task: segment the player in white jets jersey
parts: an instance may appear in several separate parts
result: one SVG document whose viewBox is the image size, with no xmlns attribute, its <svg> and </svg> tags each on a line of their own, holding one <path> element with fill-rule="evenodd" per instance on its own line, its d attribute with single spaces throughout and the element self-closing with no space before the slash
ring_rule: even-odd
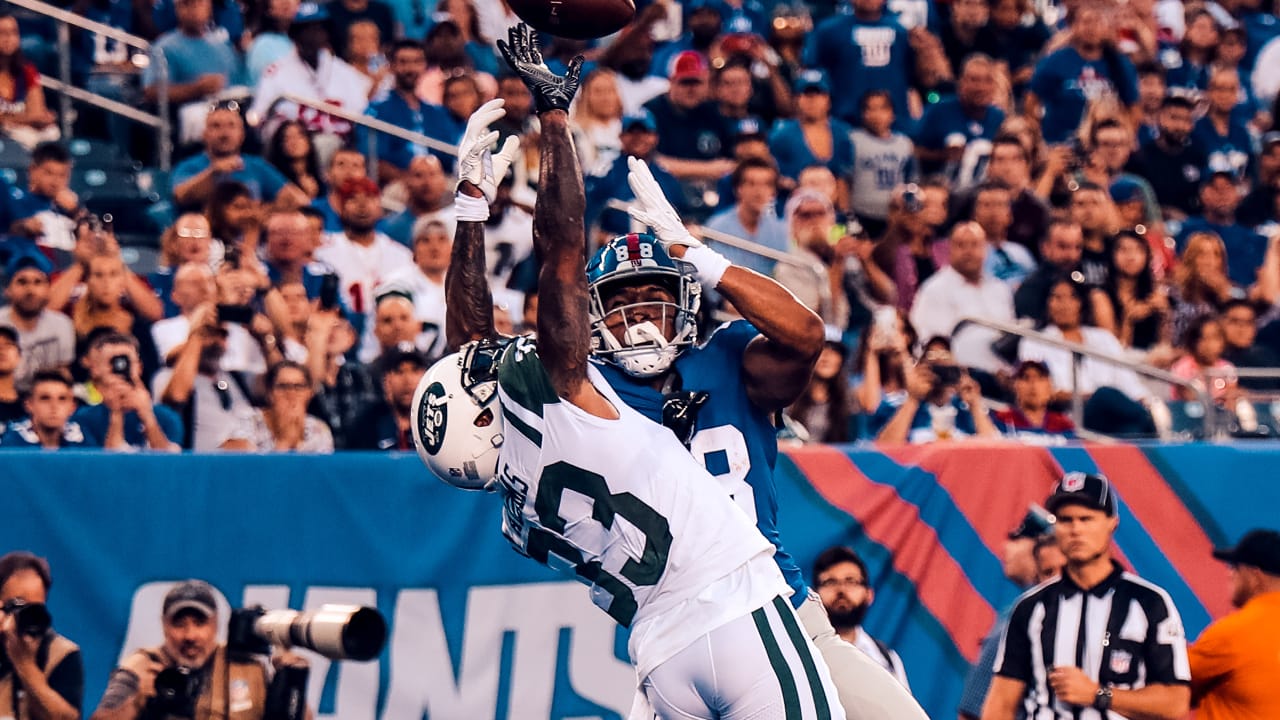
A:
<svg viewBox="0 0 1280 720">
<path fill-rule="evenodd" d="M 492 189 L 516 152 L 512 143 L 490 159 L 485 149 L 497 138 L 486 126 L 504 114 L 498 100 L 479 109 L 460 142 L 457 233 L 447 280 L 447 335 L 452 343 L 471 342 L 427 372 L 415 400 L 414 436 L 423 458 L 438 475 L 459 487 L 499 489 L 504 499 L 503 531 L 520 552 L 553 568 L 573 573 L 589 585 L 593 601 L 631 631 L 629 650 L 649 707 L 662 718 L 794 718 L 844 720 L 827 668 L 804 633 L 786 596 L 791 593 L 772 559 L 772 547 L 669 431 L 627 407 L 588 361 L 590 331 L 587 307 L 583 189 L 565 113 L 577 87 L 578 60 L 564 77 L 553 75 L 541 62 L 529 27 L 514 27 L 503 53 L 533 91 L 541 124 L 541 164 L 534 238 L 541 265 L 537 339 L 497 337 L 484 266 L 483 223 L 488 210 L 483 195 Z M 670 323 L 675 317 L 658 309 L 652 323 Z M 672 281 L 679 281 L 682 273 L 673 263 Z M 654 261 L 638 253 L 633 262 Z"/>
</svg>

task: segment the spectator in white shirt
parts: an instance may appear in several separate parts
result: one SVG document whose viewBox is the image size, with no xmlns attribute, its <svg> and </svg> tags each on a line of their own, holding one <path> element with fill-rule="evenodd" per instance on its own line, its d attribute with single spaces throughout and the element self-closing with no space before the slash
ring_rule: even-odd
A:
<svg viewBox="0 0 1280 720">
<path fill-rule="evenodd" d="M 1156 429 L 1147 407 L 1156 402 L 1151 391 L 1131 369 L 1086 356 L 1073 374 L 1072 352 L 1025 338 L 1019 343 L 1019 360 L 1039 360 L 1049 367 L 1056 402 L 1069 402 L 1076 393 L 1086 397 L 1084 427 L 1100 432 L 1123 435 L 1151 435 Z M 1051 285 L 1047 306 L 1047 322 L 1041 330 L 1046 337 L 1080 343 L 1100 352 L 1118 356 L 1124 352 L 1117 338 L 1109 332 L 1091 325 L 1092 308 L 1085 285 L 1065 274 Z"/>
<path fill-rule="evenodd" d="M 962 222 L 954 227 L 949 238 L 949 266 L 941 269 L 924 282 L 915 296 L 909 319 L 923 341 L 936 337 L 951 338 L 952 350 L 959 364 L 992 372 L 999 370 L 1004 364 L 991 349 L 991 344 L 1001 336 L 998 332 L 974 325 L 966 326 L 957 334 L 957 326 L 961 320 L 971 317 L 1013 323 L 1014 315 L 1012 294 L 1007 284 L 984 273 L 984 265 L 988 246 L 985 232 L 976 222 Z"/>
<path fill-rule="evenodd" d="M 378 286 L 412 264 L 413 258 L 409 250 L 375 229 L 382 214 L 379 187 L 369 178 L 348 179 L 339 190 L 340 214 L 344 231 L 328 235 L 324 244 L 315 253 L 315 258 L 335 269 L 340 281 L 341 296 L 345 305 L 357 316 L 363 316 L 359 357 L 362 362 L 367 362 L 378 356 L 378 344 L 373 334 L 375 303 L 374 293 Z"/>
<path fill-rule="evenodd" d="M 445 341 L 445 303 L 444 280 L 450 262 L 453 234 L 448 225 L 440 220 L 425 217 L 419 219 L 413 226 L 413 252 L 414 264 L 391 278 L 377 291 L 380 297 L 386 291 L 402 291 L 410 297 L 413 308 L 413 315 L 422 328 L 415 341 L 419 349 L 432 358 L 442 354 Z"/>
</svg>

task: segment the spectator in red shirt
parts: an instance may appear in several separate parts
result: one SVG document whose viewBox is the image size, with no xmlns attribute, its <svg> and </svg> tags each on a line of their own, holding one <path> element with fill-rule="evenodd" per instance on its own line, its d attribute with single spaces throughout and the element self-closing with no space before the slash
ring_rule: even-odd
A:
<svg viewBox="0 0 1280 720">
<path fill-rule="evenodd" d="M 1014 436 L 1027 435 L 1057 435 L 1074 438 L 1074 424 L 1068 416 L 1048 409 L 1053 392 L 1052 382 L 1048 366 L 1041 361 L 1025 360 L 1016 367 L 1013 382 L 1015 402 L 1009 408 L 994 412 L 995 417 L 1005 434 Z"/>
<path fill-rule="evenodd" d="M 43 141 L 57 140 L 60 134 L 56 124 L 56 117 L 47 107 L 43 90 L 38 81 L 39 74 L 35 66 L 25 59 L 21 51 L 21 40 L 17 19 L 8 14 L 0 14 L 0 127 L 6 135 L 30 150 Z"/>
</svg>

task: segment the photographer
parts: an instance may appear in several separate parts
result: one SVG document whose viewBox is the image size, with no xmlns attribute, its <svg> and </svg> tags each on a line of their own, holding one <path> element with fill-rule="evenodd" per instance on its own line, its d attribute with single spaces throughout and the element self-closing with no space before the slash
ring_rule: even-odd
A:
<svg viewBox="0 0 1280 720">
<path fill-rule="evenodd" d="M 89 374 L 89 381 L 85 386 L 88 402 L 77 410 L 73 418 L 96 437 L 103 438 L 103 448 L 110 450 L 144 449 L 178 451 L 183 434 L 182 420 L 178 414 L 164 405 L 155 404 L 142 378 L 136 338 L 106 329 L 93 336 L 82 362 Z"/>
<path fill-rule="evenodd" d="M 262 720 L 288 717 L 288 710 L 269 699 L 278 696 L 278 686 L 298 678 L 298 672 L 278 672 L 270 679 L 268 669 L 258 656 L 238 656 L 216 641 L 218 617 L 213 587 L 200 580 L 188 580 L 174 586 L 165 596 L 162 607 L 164 645 L 134 651 L 112 673 L 100 704 L 90 720 L 125 720 L 179 717 L 206 720 L 225 718 L 232 720 Z M 284 652 L 272 656 L 272 663 L 278 671 L 282 668 L 305 670 L 307 662 L 295 654 Z"/>
<path fill-rule="evenodd" d="M 0 717 L 21 720 L 75 720 L 79 718 L 83 692 L 83 667 L 79 647 L 52 630 L 45 604 L 51 583 L 50 569 L 47 561 L 28 552 L 16 551 L 0 557 L 0 667 Z"/>
<path fill-rule="evenodd" d="M 907 373 L 905 396 L 887 396 L 871 420 L 872 428 L 880 428 L 876 438 L 879 442 L 896 443 L 916 443 L 976 436 L 987 438 L 999 437 L 999 433 L 985 405 L 978 383 L 957 365 L 942 340 L 935 338 L 927 344 L 924 359 Z"/>
</svg>

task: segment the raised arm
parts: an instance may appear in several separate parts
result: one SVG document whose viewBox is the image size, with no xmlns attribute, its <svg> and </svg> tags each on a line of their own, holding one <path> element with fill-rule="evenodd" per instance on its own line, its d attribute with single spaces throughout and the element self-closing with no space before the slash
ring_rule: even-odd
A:
<svg viewBox="0 0 1280 720">
<path fill-rule="evenodd" d="M 628 210 L 634 218 L 650 227 L 672 256 L 689 262 L 697 269 L 698 279 L 706 287 L 715 289 L 731 302 L 736 310 L 761 333 L 747 347 L 742 360 L 746 393 L 756 406 L 770 412 L 789 406 L 805 388 L 824 342 L 824 328 L 820 318 L 777 281 L 748 269 L 736 266 L 692 236 L 684 226 L 644 162 L 632 156 L 628 180 L 637 200 Z"/>
<path fill-rule="evenodd" d="M 534 31 L 522 23 L 510 29 L 507 41 L 498 44 L 509 65 L 517 72 L 533 94 L 541 126 L 540 139 L 540 168 L 533 234 L 535 251 L 542 262 L 539 278 L 539 302 L 537 320 L 539 353 L 558 395 L 593 413 L 603 399 L 586 380 L 590 333 L 586 276 L 585 194 L 579 164 L 570 133 L 567 110 L 578 88 L 582 57 L 574 58 L 564 76 L 557 76 L 546 67 L 539 52 Z"/>
<path fill-rule="evenodd" d="M 493 321 L 493 302 L 487 276 L 484 240 L 484 222 L 489 218 L 489 206 L 496 194 L 497 186 L 518 152 L 519 144 L 515 137 L 508 138 L 498 155 L 490 155 L 490 148 L 499 136 L 498 132 L 489 130 L 489 125 L 504 116 L 503 100 L 495 99 L 481 106 L 470 118 L 459 146 L 458 179 L 455 204 L 457 223 L 449 268 L 446 274 L 446 334 L 449 352 L 453 352 L 467 342 L 497 336 Z"/>
</svg>

